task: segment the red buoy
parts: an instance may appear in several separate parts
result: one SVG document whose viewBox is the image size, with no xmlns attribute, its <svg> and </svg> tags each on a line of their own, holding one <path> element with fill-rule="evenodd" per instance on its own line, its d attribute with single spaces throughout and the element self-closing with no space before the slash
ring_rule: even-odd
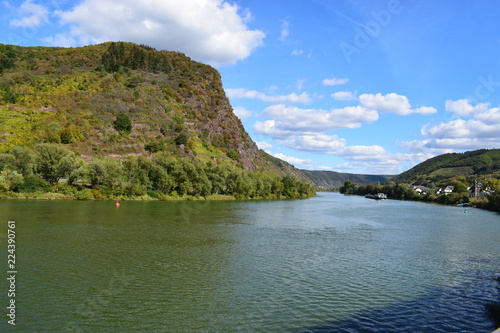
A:
<svg viewBox="0 0 500 333">
<path fill-rule="evenodd" d="M 115 205 L 116 207 L 120 207 L 120 204 L 117 199 Z"/>
</svg>

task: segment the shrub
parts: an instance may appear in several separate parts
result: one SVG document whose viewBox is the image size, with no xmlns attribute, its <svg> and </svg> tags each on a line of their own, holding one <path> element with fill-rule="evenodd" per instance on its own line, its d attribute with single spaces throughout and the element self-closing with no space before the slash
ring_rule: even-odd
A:
<svg viewBox="0 0 500 333">
<path fill-rule="evenodd" d="M 188 138 L 186 134 L 182 133 L 175 139 L 175 144 L 179 146 L 180 145 L 186 145 L 188 142 Z"/>
<path fill-rule="evenodd" d="M 22 184 L 18 184 L 12 189 L 16 192 L 23 193 L 21 192 L 27 193 L 31 193 L 39 191 L 42 192 L 49 192 L 51 189 L 51 184 L 48 182 L 35 176 L 27 176 Z"/>
<path fill-rule="evenodd" d="M 145 150 L 151 153 L 155 153 L 163 150 L 164 149 L 164 145 L 162 143 L 158 142 L 153 142 L 146 144 L 144 148 L 146 149 Z"/>
<path fill-rule="evenodd" d="M 128 115 L 123 113 L 122 113 L 117 116 L 117 118 L 114 123 L 114 127 L 116 130 L 120 132 L 124 132 L 128 134 L 131 132 L 132 128 L 132 123 Z"/>
</svg>

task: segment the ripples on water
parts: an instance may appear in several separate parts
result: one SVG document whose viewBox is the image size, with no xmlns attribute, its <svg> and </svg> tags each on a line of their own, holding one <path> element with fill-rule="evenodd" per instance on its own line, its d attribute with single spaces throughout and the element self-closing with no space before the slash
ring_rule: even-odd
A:
<svg viewBox="0 0 500 333">
<path fill-rule="evenodd" d="M 111 202 L 0 202 L 0 214 L 17 221 L 21 272 L 19 302 L 23 306 L 19 313 L 20 332 L 331 332 L 491 332 L 494 324 L 486 314 L 485 303 L 498 300 L 498 282 L 493 279 L 500 273 L 500 230 L 498 214 L 471 209 L 467 215 L 457 208 L 389 200 L 382 202 L 333 194 L 321 194 L 314 199 L 293 201 L 193 202 L 181 203 L 159 202 L 126 202 L 117 210 Z"/>
</svg>

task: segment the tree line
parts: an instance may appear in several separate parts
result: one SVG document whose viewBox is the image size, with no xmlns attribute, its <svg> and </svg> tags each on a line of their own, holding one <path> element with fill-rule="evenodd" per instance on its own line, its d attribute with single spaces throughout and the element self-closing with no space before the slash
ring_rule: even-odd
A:
<svg viewBox="0 0 500 333">
<path fill-rule="evenodd" d="M 231 163 L 221 163 L 203 162 L 199 160 L 176 157 L 164 152 L 157 153 L 148 158 L 144 156 L 130 156 L 123 160 L 114 158 L 98 157 L 86 162 L 73 151 L 55 144 L 44 143 L 36 145 L 32 148 L 24 146 L 15 146 L 6 153 L 0 156 L 0 195 L 5 196 L 43 196 L 44 193 L 57 192 L 60 196 L 85 199 L 142 198 L 165 199 L 228 196 L 240 199 L 248 198 L 257 199 L 305 198 L 315 195 L 313 184 L 298 181 L 290 176 L 282 176 L 261 172 L 249 173 Z"/>
<path fill-rule="evenodd" d="M 421 201 L 434 202 L 444 204 L 454 204 L 469 203 L 474 206 L 496 211 L 500 211 L 500 186 L 496 186 L 496 192 L 486 198 L 470 198 L 469 192 L 467 187 L 464 183 L 457 181 L 450 184 L 454 186 L 454 192 L 446 195 L 436 195 L 432 190 L 424 194 L 419 194 L 408 184 L 403 183 L 391 182 L 381 185 L 359 185 L 349 180 L 347 180 L 339 190 L 340 193 L 347 194 L 363 195 L 381 193 L 385 193 L 389 199 Z M 498 182 L 492 182 L 492 184 L 498 184 Z"/>
</svg>

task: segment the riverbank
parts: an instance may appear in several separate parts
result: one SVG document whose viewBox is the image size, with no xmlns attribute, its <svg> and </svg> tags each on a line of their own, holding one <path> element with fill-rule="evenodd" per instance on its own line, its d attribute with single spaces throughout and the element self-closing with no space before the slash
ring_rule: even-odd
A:
<svg viewBox="0 0 500 333">
<path fill-rule="evenodd" d="M 1 194 L 0 199 L 11 200 L 81 200 L 90 201 L 94 200 L 101 201 L 111 201 L 115 200 L 130 201 L 220 201 L 243 200 L 277 200 L 290 199 L 284 196 L 248 197 L 217 194 L 219 195 L 195 196 L 190 195 L 178 196 L 167 195 L 155 196 L 146 195 L 131 197 L 126 196 L 108 197 L 100 196 L 100 197 L 68 195 L 68 194 L 53 192 L 17 193 L 10 192 L 12 193 Z M 313 196 L 309 196 L 307 197 L 296 198 L 298 199 L 305 199 Z"/>
</svg>

